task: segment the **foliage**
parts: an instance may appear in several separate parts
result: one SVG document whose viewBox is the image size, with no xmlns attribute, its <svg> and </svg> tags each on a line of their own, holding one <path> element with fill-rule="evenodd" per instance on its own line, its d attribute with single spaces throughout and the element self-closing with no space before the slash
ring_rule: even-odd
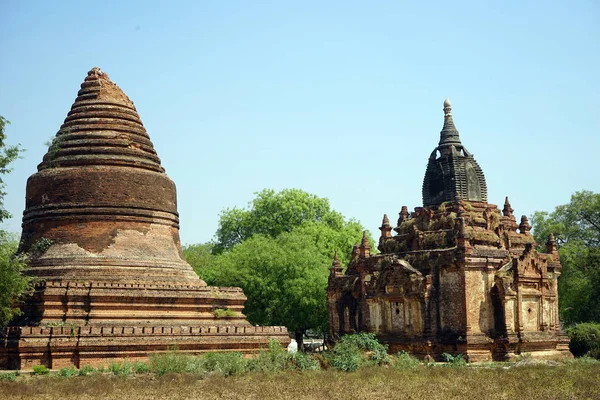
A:
<svg viewBox="0 0 600 400">
<path fill-rule="evenodd" d="M 63 377 L 72 377 L 78 375 L 78 370 L 73 366 L 68 366 L 70 367 L 65 367 L 59 370 L 59 375 Z"/>
<path fill-rule="evenodd" d="M 252 324 L 265 325 L 283 325 L 292 331 L 314 328 L 322 331 L 326 329 L 328 321 L 326 302 L 326 290 L 328 271 L 327 266 L 330 262 L 330 258 L 323 255 L 309 237 L 292 232 L 282 234 L 275 238 L 259 235 L 255 235 L 236 246 L 230 251 L 219 256 L 212 268 L 212 279 L 206 279 L 208 284 L 220 286 L 241 286 L 248 299 L 245 305 L 245 313 Z"/>
<path fill-rule="evenodd" d="M 541 244 L 545 243 L 549 233 L 553 233 L 559 246 L 559 251 L 562 267 L 561 275 L 559 279 L 559 291 L 561 319 L 568 325 L 580 322 L 595 321 L 600 323 L 600 195 L 589 191 L 581 191 L 572 195 L 570 203 L 558 206 L 552 213 L 544 212 L 535 212 L 532 219 L 536 241 Z"/>
<path fill-rule="evenodd" d="M 262 351 L 255 357 L 251 359 L 248 366 L 250 370 L 264 372 L 275 372 L 287 369 L 290 362 L 291 357 L 286 350 L 282 348 L 279 342 L 270 338 L 268 350 Z"/>
<path fill-rule="evenodd" d="M 150 368 L 148 364 L 144 362 L 141 361 L 133 362 L 132 369 L 135 374 L 141 374 L 150 372 Z"/>
<path fill-rule="evenodd" d="M 383 345 L 377 341 L 374 334 L 370 333 L 361 333 L 357 334 L 344 335 L 327 355 L 330 365 L 335 368 L 343 371 L 350 372 L 354 371 L 365 363 L 381 365 L 390 363 L 390 359 L 387 353 L 387 345 Z"/>
<path fill-rule="evenodd" d="M 320 370 L 320 363 L 312 354 L 308 354 L 303 352 L 296 352 L 291 355 L 291 361 L 295 369 L 302 371 L 306 371 L 309 370 L 313 371 Z"/>
<path fill-rule="evenodd" d="M 116 376 L 129 376 L 131 373 L 132 364 L 128 362 L 118 363 L 120 362 L 112 362 L 109 366 L 109 372 Z"/>
<path fill-rule="evenodd" d="M 227 318 L 236 316 L 236 313 L 232 310 L 227 308 L 225 309 L 219 308 L 215 308 L 213 311 L 215 318 Z"/>
<path fill-rule="evenodd" d="M 211 274 L 213 270 L 211 268 L 215 261 L 216 255 L 213 254 L 214 243 L 208 242 L 209 243 L 204 243 L 189 245 L 183 247 L 183 253 L 186 260 L 193 268 L 197 274 L 207 281 L 214 281 L 214 278 Z"/>
<path fill-rule="evenodd" d="M 334 252 L 337 248 L 342 265 L 348 262 L 353 245 L 361 240 L 363 228 L 359 223 L 353 220 L 346 221 L 341 214 L 331 209 L 328 200 L 297 189 L 289 189 L 278 192 L 266 189 L 258 193 L 247 209 L 227 209 L 221 214 L 215 242 L 186 246 L 184 254 L 199 276 L 212 286 L 241 286 L 247 298 L 244 311 L 250 323 L 261 325 L 283 325 L 295 333 L 300 349 L 302 335 L 309 329 L 326 333 L 328 324 L 326 293 L 327 279 Z"/>
<path fill-rule="evenodd" d="M 600 323 L 580 323 L 568 329 L 567 332 L 570 338 L 569 348 L 575 357 L 589 356 L 600 360 Z"/>
<path fill-rule="evenodd" d="M 160 376 L 169 373 L 180 373 L 188 371 L 189 357 L 175 352 L 169 352 L 167 353 L 162 353 L 152 354 L 150 357 L 150 370 Z"/>
<path fill-rule="evenodd" d="M 447 364 L 446 365 L 446 366 L 453 367 L 462 367 L 467 365 L 467 362 L 463 355 L 464 354 L 458 354 L 454 356 L 448 353 L 442 353 L 442 356 Z"/>
<path fill-rule="evenodd" d="M 21 313 L 18 306 L 18 302 L 28 293 L 31 288 L 31 280 L 22 274 L 22 270 L 26 267 L 26 260 L 24 256 L 16 255 L 18 243 L 14 236 L 3 231 L 0 231 L 0 326 L 4 326 L 10 322 L 13 318 Z"/>
<path fill-rule="evenodd" d="M 0 373 L 0 381 L 4 381 L 3 380 L 12 382 L 16 380 L 18 376 L 18 373 L 16 372 L 10 372 L 6 373 Z"/>
<path fill-rule="evenodd" d="M 90 365 L 84 365 L 79 369 L 78 374 L 80 376 L 87 376 L 92 374 L 96 372 L 96 369 Z"/>
<path fill-rule="evenodd" d="M 236 352 L 223 352 L 221 353 L 209 353 L 203 356 L 202 363 L 204 370 L 208 372 L 215 372 L 223 376 L 230 376 L 242 374 L 246 371 L 248 362 L 244 357 L 242 353 Z"/>
<path fill-rule="evenodd" d="M 264 189 L 263 191 L 256 193 L 256 197 L 249 205 L 249 210 L 236 208 L 224 210 L 220 216 L 219 225 L 216 235 L 216 248 L 219 252 L 225 250 L 230 250 L 236 245 L 256 234 L 260 234 L 271 237 L 275 237 L 284 232 L 289 232 L 306 221 L 321 222 L 334 228 L 342 228 L 344 221 L 342 215 L 330 209 L 329 201 L 325 198 L 321 198 L 298 189 L 287 189 L 279 192 L 269 189 Z"/>
<path fill-rule="evenodd" d="M 407 352 L 401 351 L 394 357 L 393 362 L 394 367 L 399 370 L 409 370 L 417 368 L 421 364 L 419 360 Z"/>
<path fill-rule="evenodd" d="M 11 217 L 11 215 L 4 207 L 4 197 L 6 193 L 4 189 L 6 185 L 3 180 L 2 176 L 9 173 L 13 169 L 8 166 L 17 159 L 22 151 L 20 145 L 8 146 L 5 142 L 6 138 L 5 129 L 10 122 L 0 115 L 0 223 L 6 219 Z"/>
<path fill-rule="evenodd" d="M 49 374 L 50 370 L 44 365 L 34 365 L 32 368 L 34 376 L 35 375 L 45 375 Z"/>
</svg>

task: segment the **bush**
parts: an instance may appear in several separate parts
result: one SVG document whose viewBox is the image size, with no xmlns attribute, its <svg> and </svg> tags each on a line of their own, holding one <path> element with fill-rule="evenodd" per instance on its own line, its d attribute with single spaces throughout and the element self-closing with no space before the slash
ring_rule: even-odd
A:
<svg viewBox="0 0 600 400">
<path fill-rule="evenodd" d="M 150 368 L 148 364 L 144 362 L 139 361 L 134 363 L 133 362 L 132 368 L 134 373 L 139 374 L 146 373 L 150 372 Z"/>
<path fill-rule="evenodd" d="M 95 368 L 90 365 L 84 365 L 79 369 L 78 374 L 80 376 L 87 376 L 92 374 L 97 371 L 95 369 Z"/>
<path fill-rule="evenodd" d="M 364 362 L 364 357 L 363 353 L 356 345 L 346 342 L 339 341 L 328 355 L 328 360 L 331 366 L 337 369 L 348 372 L 356 371 Z"/>
<path fill-rule="evenodd" d="M 50 370 L 44 365 L 35 365 L 32 367 L 34 375 L 45 375 L 49 374 Z"/>
<path fill-rule="evenodd" d="M 402 370 L 415 369 L 420 365 L 420 361 L 415 357 L 406 352 L 402 351 L 395 356 L 394 361 L 394 367 L 397 369 Z"/>
<path fill-rule="evenodd" d="M 118 376 L 129 376 L 131 373 L 131 364 L 127 362 L 124 362 L 123 364 L 116 362 L 112 362 L 109 366 L 109 370 L 113 375 Z"/>
<path fill-rule="evenodd" d="M 9 373 L 0 373 L 0 381 L 6 380 L 7 381 L 14 381 L 17 379 L 18 373 L 16 372 L 11 372 Z"/>
<path fill-rule="evenodd" d="M 455 356 L 454 356 L 448 353 L 443 353 L 442 356 L 446 362 L 446 366 L 453 367 L 462 367 L 467 365 L 467 362 L 463 355 L 464 354 L 459 354 Z"/>
<path fill-rule="evenodd" d="M 320 370 L 320 362 L 314 357 L 312 355 L 301 352 L 296 352 L 290 357 L 293 365 L 295 368 L 301 371 L 310 370 Z"/>
<path fill-rule="evenodd" d="M 60 376 L 65 377 L 70 377 L 74 376 L 78 374 L 78 372 L 74 366 L 70 366 L 68 367 L 67 367 L 60 369 L 59 374 Z"/>
<path fill-rule="evenodd" d="M 277 340 L 271 339 L 270 338 L 268 350 L 260 352 L 258 355 L 251 359 L 248 365 L 249 370 L 264 372 L 277 372 L 288 368 L 292 357 L 281 345 Z"/>
<path fill-rule="evenodd" d="M 149 368 L 151 372 L 153 372 L 159 375 L 163 375 L 167 373 L 180 373 L 188 371 L 189 357 L 185 355 L 174 352 L 170 352 L 166 353 L 156 354 L 151 355 Z"/>
<path fill-rule="evenodd" d="M 238 375 L 246 371 L 248 363 L 241 352 L 225 352 L 223 353 L 209 353 L 203 356 L 202 362 L 199 366 L 203 368 L 206 372 L 215 372 L 221 375 L 226 376 Z M 195 372 L 200 372 L 202 368 L 197 368 Z"/>
<path fill-rule="evenodd" d="M 368 362 L 379 365 L 388 364 L 390 361 L 387 351 L 387 345 L 380 344 L 373 333 L 359 333 L 361 334 L 344 335 L 341 339 L 334 347 L 332 351 L 328 354 L 328 359 L 330 363 L 334 368 L 349 372 L 358 369 L 363 363 Z"/>
<path fill-rule="evenodd" d="M 568 329 L 567 332 L 570 338 L 569 349 L 575 357 L 588 356 L 600 359 L 600 324 L 596 323 L 580 323 Z"/>
</svg>

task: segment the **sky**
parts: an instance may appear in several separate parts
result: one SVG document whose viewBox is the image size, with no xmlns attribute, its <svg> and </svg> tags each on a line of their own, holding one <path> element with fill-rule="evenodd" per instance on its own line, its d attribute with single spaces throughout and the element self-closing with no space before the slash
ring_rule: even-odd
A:
<svg viewBox="0 0 600 400">
<path fill-rule="evenodd" d="M 443 122 L 443 100 L 451 98 L 454 119 L 464 146 L 475 156 L 487 179 L 489 203 L 502 205 L 508 195 L 517 216 L 552 210 L 558 205 L 568 203 L 572 193 L 582 190 L 600 191 L 599 167 L 600 129 L 600 4 L 597 0 L 546 1 L 208 1 L 36 1 L 0 0 L 0 114 L 12 122 L 7 131 L 9 145 L 19 143 L 27 150 L 5 179 L 6 187 L 5 208 L 15 216 L 1 227 L 19 233 L 27 178 L 33 174 L 71 106 L 87 71 L 96 66 L 106 72 L 134 102 L 168 175 L 177 185 L 182 244 L 195 244 L 213 239 L 222 209 L 246 206 L 261 189 L 298 188 L 330 200 L 331 206 L 346 217 L 357 219 L 377 237 L 384 212 L 394 221 L 403 204 L 411 209 L 422 204 L 421 187 L 429 154 L 436 148 Z"/>
</svg>

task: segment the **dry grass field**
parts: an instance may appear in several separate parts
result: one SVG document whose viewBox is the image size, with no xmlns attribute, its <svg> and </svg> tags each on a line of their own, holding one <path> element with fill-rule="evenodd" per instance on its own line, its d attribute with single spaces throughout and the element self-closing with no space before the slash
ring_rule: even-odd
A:
<svg viewBox="0 0 600 400">
<path fill-rule="evenodd" d="M 571 363 L 554 367 L 542 365 L 485 368 L 471 366 L 458 368 L 428 367 L 422 365 L 415 369 L 403 370 L 390 367 L 369 366 L 350 373 L 333 370 L 309 371 L 301 372 L 288 370 L 278 373 L 259 373 L 255 372 L 234 376 L 178 374 L 171 373 L 160 376 L 153 374 L 135 374 L 123 377 L 102 374 L 69 377 L 53 376 L 19 376 L 16 381 L 0 380 L 0 399 L 125 399 L 129 400 L 144 399 L 299 399 L 362 399 L 421 399 L 428 400 L 445 399 L 600 399 L 600 364 Z"/>
</svg>

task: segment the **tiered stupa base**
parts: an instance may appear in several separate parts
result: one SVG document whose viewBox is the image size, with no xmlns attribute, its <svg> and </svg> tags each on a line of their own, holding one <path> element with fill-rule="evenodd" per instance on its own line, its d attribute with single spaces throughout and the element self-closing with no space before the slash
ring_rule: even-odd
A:
<svg viewBox="0 0 600 400">
<path fill-rule="evenodd" d="M 173 351 L 195 354 L 211 351 L 236 351 L 248 354 L 266 347 L 271 337 L 287 346 L 289 338 L 285 327 L 255 327 L 246 321 L 242 313 L 245 297 L 241 289 L 170 283 L 161 284 L 60 281 L 45 282 L 27 304 L 24 317 L 19 326 L 6 328 L 0 335 L 0 369 L 28 369 L 35 365 L 44 365 L 49 368 L 60 368 L 71 365 L 79 367 L 86 365 L 106 365 L 113 361 L 135 361 L 146 360 L 154 353 Z"/>
</svg>

